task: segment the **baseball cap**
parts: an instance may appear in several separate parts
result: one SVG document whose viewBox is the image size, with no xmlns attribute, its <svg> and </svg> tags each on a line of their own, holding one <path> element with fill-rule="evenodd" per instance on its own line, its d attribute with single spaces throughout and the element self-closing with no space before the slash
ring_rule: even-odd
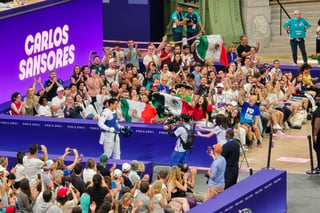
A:
<svg viewBox="0 0 320 213">
<path fill-rule="evenodd" d="M 53 160 L 47 160 L 46 162 L 46 166 L 43 167 L 44 170 L 49 170 L 51 167 L 53 163 Z"/>
<path fill-rule="evenodd" d="M 197 62 L 196 62 L 194 66 L 201 66 L 201 63 Z"/>
<path fill-rule="evenodd" d="M 122 166 L 122 171 L 124 172 L 128 172 L 131 168 L 130 164 L 128 163 L 123 163 Z"/>
<path fill-rule="evenodd" d="M 122 171 L 119 169 L 115 169 L 113 173 L 113 176 L 116 178 L 120 178 L 122 175 Z"/>
<path fill-rule="evenodd" d="M 100 159 L 99 162 L 99 163 L 101 166 L 105 166 L 106 165 L 108 160 L 108 156 L 104 154 L 102 154 L 99 159 Z"/>
<path fill-rule="evenodd" d="M 112 57 L 109 61 L 109 63 L 115 62 L 117 61 L 113 58 Z"/>
<path fill-rule="evenodd" d="M 62 91 L 64 91 L 64 88 L 62 87 L 58 87 L 57 92 Z"/>
<path fill-rule="evenodd" d="M 57 197 L 63 198 L 67 195 L 68 189 L 69 188 L 64 187 L 60 189 L 59 190 L 57 194 Z"/>
<path fill-rule="evenodd" d="M 224 88 L 224 84 L 222 83 L 218 83 L 216 87 Z"/>
<path fill-rule="evenodd" d="M 222 148 L 221 144 L 215 144 L 214 146 L 213 144 L 214 151 L 217 153 L 222 153 Z"/>
<path fill-rule="evenodd" d="M 0 164 L 0 172 L 4 172 L 6 169 L 2 166 Z"/>
</svg>

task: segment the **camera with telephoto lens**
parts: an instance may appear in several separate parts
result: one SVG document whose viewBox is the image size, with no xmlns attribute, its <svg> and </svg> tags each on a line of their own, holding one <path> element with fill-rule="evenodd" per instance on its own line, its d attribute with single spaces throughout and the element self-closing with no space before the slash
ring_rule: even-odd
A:
<svg viewBox="0 0 320 213">
<path fill-rule="evenodd" d="M 179 116 L 175 116 L 170 113 L 169 117 L 168 115 L 166 121 L 165 120 L 164 125 L 176 124 L 180 121 L 180 117 Z"/>
</svg>

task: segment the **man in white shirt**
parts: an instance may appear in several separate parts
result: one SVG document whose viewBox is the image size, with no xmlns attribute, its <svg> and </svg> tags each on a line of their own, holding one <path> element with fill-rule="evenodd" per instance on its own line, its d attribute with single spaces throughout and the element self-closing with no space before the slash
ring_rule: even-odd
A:
<svg viewBox="0 0 320 213">
<path fill-rule="evenodd" d="M 109 86 L 108 90 L 109 88 L 110 90 L 110 85 L 114 82 L 118 81 L 119 75 L 118 77 L 118 72 L 119 74 L 120 70 L 124 70 L 125 66 L 123 65 L 118 69 L 116 69 L 117 65 L 116 60 L 112 58 L 112 59 L 109 60 L 109 67 L 106 71 L 105 69 L 105 74 L 107 82 L 107 86 Z"/>
<path fill-rule="evenodd" d="M 37 146 L 39 145 L 33 144 L 29 146 L 29 153 L 28 155 L 23 157 L 23 161 L 25 177 L 29 180 L 30 187 L 36 184 L 37 175 L 40 174 L 41 174 L 41 170 L 43 166 L 45 166 L 48 159 L 48 157 L 47 148 L 43 145 Z M 44 161 L 41 160 L 37 158 L 38 150 L 40 150 L 43 152 L 44 156 Z"/>
<path fill-rule="evenodd" d="M 239 93 L 238 86 L 239 85 L 237 81 L 233 81 L 235 82 L 232 82 L 231 88 L 229 90 L 225 91 L 225 92 L 227 99 L 227 104 L 231 103 L 232 101 L 236 101 L 236 102 L 238 101 L 238 97 Z"/>
<path fill-rule="evenodd" d="M 158 56 L 158 55 L 155 54 L 155 46 L 153 44 L 149 44 L 147 48 L 147 53 L 143 59 L 143 63 L 147 69 L 148 64 L 152 61 L 156 63 L 158 65 L 160 65 L 160 60 Z"/>
<path fill-rule="evenodd" d="M 59 87 L 57 90 L 57 96 L 54 97 L 51 102 L 51 110 L 54 117 L 63 118 L 64 118 L 64 114 L 63 111 L 65 103 L 66 97 L 65 99 L 64 93 L 64 89 L 63 87 Z"/>
</svg>

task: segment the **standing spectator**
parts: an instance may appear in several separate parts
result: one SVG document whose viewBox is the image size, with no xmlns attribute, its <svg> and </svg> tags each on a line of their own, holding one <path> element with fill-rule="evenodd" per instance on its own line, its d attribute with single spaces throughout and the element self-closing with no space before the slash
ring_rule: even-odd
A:
<svg viewBox="0 0 320 213">
<path fill-rule="evenodd" d="M 227 49 L 227 53 L 228 63 L 229 64 L 232 62 L 234 62 L 236 65 L 237 63 L 238 56 L 236 50 L 236 45 L 232 43 L 230 43 Z"/>
<path fill-rule="evenodd" d="M 101 133 L 99 143 L 103 146 L 104 150 L 104 154 L 108 155 L 109 160 L 112 155 L 114 159 L 120 159 L 120 141 L 119 134 L 121 126 L 119 125 L 117 115 L 116 108 L 117 110 L 119 102 L 116 98 L 112 98 L 107 101 L 104 102 L 104 106 L 106 107 L 102 113 L 101 117 L 99 119 L 98 125 L 101 129 Z"/>
<path fill-rule="evenodd" d="M 147 47 L 147 52 L 144 58 L 143 59 L 143 63 L 146 68 L 148 64 L 152 61 L 158 65 L 160 65 L 160 60 L 157 54 L 155 54 L 155 47 L 151 42 Z"/>
<path fill-rule="evenodd" d="M 177 139 L 173 154 L 172 154 L 170 166 L 175 166 L 180 165 L 186 163 L 187 158 L 189 151 L 189 150 L 184 149 L 182 145 L 183 141 L 187 141 L 188 135 L 186 128 L 190 130 L 190 125 L 191 117 L 188 113 L 183 113 L 182 115 L 181 113 L 181 118 L 182 126 L 173 129 L 172 126 L 164 125 L 164 130 L 168 131 L 169 136 L 177 137 Z"/>
<path fill-rule="evenodd" d="M 200 137 L 204 137 L 208 138 L 213 136 L 215 133 L 217 137 L 217 143 L 223 145 L 227 142 L 226 137 L 225 139 L 226 131 L 227 127 L 228 129 L 228 121 L 226 117 L 222 114 L 218 114 L 215 119 L 215 127 L 212 129 L 207 129 L 200 127 L 199 128 L 200 130 L 209 132 L 208 134 L 204 134 L 199 131 L 197 131 L 197 133 Z"/>
<path fill-rule="evenodd" d="M 25 106 L 25 103 L 21 101 L 21 94 L 18 92 L 16 92 L 12 94 L 11 99 L 11 107 L 10 111 L 11 115 L 21 115 L 23 114 L 23 110 Z"/>
<path fill-rule="evenodd" d="M 240 146 L 240 141 L 233 139 L 234 135 L 234 131 L 232 129 L 228 129 L 230 130 L 227 130 L 226 135 L 227 143 L 223 145 L 223 147 L 221 155 L 225 158 L 226 162 L 226 168 L 224 176 L 225 178 L 225 189 L 226 189 L 233 185 L 237 183 L 239 166 Z"/>
<path fill-rule="evenodd" d="M 184 17 L 182 13 L 182 7 L 178 5 L 176 8 L 175 12 L 172 14 L 171 19 L 173 23 L 172 30 L 173 37 L 173 41 L 177 42 L 182 40 L 183 29 L 183 25 L 185 25 L 187 20 L 188 19 L 184 19 Z"/>
<path fill-rule="evenodd" d="M 154 209 L 153 197 L 153 193 L 152 192 L 150 198 L 147 194 L 147 193 L 149 190 L 149 183 L 146 181 L 141 181 L 140 186 L 140 190 L 138 190 L 134 198 L 133 204 L 135 205 L 141 201 L 142 199 L 143 203 L 138 209 L 137 212 L 152 212 Z"/>
<path fill-rule="evenodd" d="M 30 186 L 32 186 L 36 184 L 37 176 L 37 174 L 40 174 L 41 172 L 42 167 L 45 166 L 48 159 L 48 155 L 46 146 L 42 145 L 39 145 L 33 144 L 29 146 L 29 151 L 28 155 L 23 157 L 23 163 L 25 176 L 28 180 L 30 184 Z M 37 155 L 39 150 L 41 150 L 42 151 L 44 155 L 43 158 L 44 160 L 43 161 L 37 158 Z"/>
<path fill-rule="evenodd" d="M 93 71 L 91 70 L 96 70 L 97 73 L 100 77 L 104 72 L 106 68 L 107 64 L 108 57 L 104 57 L 102 64 L 100 64 L 101 60 L 100 61 L 100 56 L 96 55 L 98 53 L 94 51 L 91 51 L 89 55 L 89 60 L 90 70 Z M 94 62 L 92 62 L 92 58 L 94 54 Z"/>
<path fill-rule="evenodd" d="M 72 84 L 77 84 L 81 81 L 83 81 L 83 72 L 81 70 L 79 65 L 75 65 L 73 71 L 73 73 L 70 79 Z"/>
<path fill-rule="evenodd" d="M 119 75 L 118 77 L 118 73 L 122 70 L 118 69 L 117 68 L 117 63 L 115 59 L 113 58 L 109 60 L 109 68 L 106 70 L 105 70 L 106 82 L 108 88 L 110 88 L 111 84 L 114 82 L 118 81 Z M 121 69 L 123 70 L 124 69 L 124 65 Z"/>
<path fill-rule="evenodd" d="M 185 14 L 185 18 L 187 18 L 186 25 L 187 23 L 187 39 L 191 38 L 192 37 L 197 35 L 200 27 L 201 32 L 204 34 L 205 34 L 205 32 L 203 26 L 202 26 L 200 17 L 198 13 L 193 11 L 193 9 L 192 7 L 188 7 L 188 13 Z M 188 40 L 188 44 L 190 47 L 195 40 L 195 38 Z"/>
<path fill-rule="evenodd" d="M 88 193 L 90 196 L 90 203 L 95 202 L 97 207 L 98 210 L 99 208 L 103 202 L 103 201 L 105 197 L 108 193 L 109 191 L 105 182 L 103 178 L 99 174 L 95 174 L 92 179 L 93 185 L 93 186 L 88 188 Z"/>
<path fill-rule="evenodd" d="M 19 185 L 20 185 L 20 192 L 19 192 L 17 197 L 19 210 L 23 213 L 31 213 L 33 212 L 32 209 L 35 204 L 35 200 L 32 195 L 30 186 L 29 181 L 27 178 L 23 178 L 25 179 L 22 179 Z"/>
<path fill-rule="evenodd" d="M 210 177 L 209 176 L 208 185 L 208 191 L 205 200 L 207 200 L 215 196 L 223 191 L 224 191 L 225 185 L 225 181 L 224 177 L 226 166 L 226 162 L 225 158 L 221 155 L 222 151 L 222 147 L 221 144 L 215 144 L 213 147 L 213 153 L 212 151 L 208 153 L 213 159 L 214 160 L 212 163 L 208 172 Z"/>
<path fill-rule="evenodd" d="M 128 46 L 128 48 L 124 49 L 125 63 L 126 64 L 130 63 L 134 65 L 138 70 L 140 69 L 139 64 L 138 56 L 139 57 L 143 56 L 142 55 L 142 54 L 138 49 L 138 44 L 135 44 L 133 40 L 134 39 L 129 39 L 127 44 Z"/>
<path fill-rule="evenodd" d="M 84 183 L 92 182 L 92 179 L 93 177 L 97 172 L 96 162 L 93 160 L 95 159 L 89 158 L 86 163 L 86 167 L 83 171 L 83 177 Z"/>
<path fill-rule="evenodd" d="M 284 29 L 288 30 L 290 33 L 290 44 L 292 52 L 293 64 L 297 66 L 297 46 L 299 46 L 303 59 L 304 63 L 307 63 L 307 55 L 305 47 L 306 30 L 310 28 L 312 26 L 311 25 L 306 19 L 301 17 L 301 14 L 299 10 L 295 10 L 294 13 L 295 18 L 292 18 L 285 23 L 283 25 Z"/>
<path fill-rule="evenodd" d="M 90 76 L 86 82 L 87 87 L 88 91 L 88 93 L 91 97 L 92 99 L 92 103 L 96 102 L 96 95 L 100 93 L 100 89 L 103 84 L 103 83 L 99 77 L 96 70 L 91 70 Z"/>
<path fill-rule="evenodd" d="M 171 43 L 166 43 L 164 47 L 164 50 L 162 50 L 160 55 L 161 65 L 163 66 L 165 62 L 166 62 L 168 66 L 170 65 L 172 56 L 173 56 L 172 48 L 170 44 Z"/>
<path fill-rule="evenodd" d="M 113 57 L 116 61 L 117 63 L 117 68 L 119 68 L 123 63 L 124 65 L 124 53 L 120 48 L 121 46 L 119 42 L 115 42 L 114 44 Z"/>
<path fill-rule="evenodd" d="M 238 58 L 239 57 L 241 57 L 241 62 L 240 60 L 242 67 L 244 64 L 245 58 L 249 56 L 251 54 L 250 51 L 251 45 L 250 47 L 247 43 L 247 36 L 243 35 L 241 36 L 240 37 L 240 44 L 237 49 Z M 258 41 L 256 48 L 256 52 L 258 52 L 260 45 L 260 44 Z"/>
<path fill-rule="evenodd" d="M 61 79 L 57 79 L 56 76 L 56 71 L 52 70 L 51 72 L 50 70 L 49 78 L 46 82 L 45 80 L 45 85 L 44 85 L 47 97 L 48 97 L 48 101 L 51 101 L 53 97 L 54 97 L 58 94 L 56 92 L 58 88 L 59 87 L 63 87 L 63 83 Z"/>
</svg>

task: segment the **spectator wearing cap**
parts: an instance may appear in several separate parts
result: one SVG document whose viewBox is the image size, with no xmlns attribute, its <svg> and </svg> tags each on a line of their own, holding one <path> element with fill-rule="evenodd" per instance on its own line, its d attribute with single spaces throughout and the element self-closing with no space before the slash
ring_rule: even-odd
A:
<svg viewBox="0 0 320 213">
<path fill-rule="evenodd" d="M 39 146 L 35 144 L 33 144 L 29 146 L 29 151 L 28 155 L 23 157 L 23 161 L 24 171 L 25 177 L 29 180 L 30 186 L 32 186 L 36 184 L 37 176 L 37 174 L 40 174 L 41 172 L 42 167 L 45 166 L 48 159 L 48 155 L 46 146 L 42 145 Z M 40 149 L 43 153 L 43 155 L 44 161 L 41 160 L 37 158 L 38 152 Z"/>
<path fill-rule="evenodd" d="M 174 94 L 173 96 L 180 98 L 185 101 L 186 101 L 191 104 L 192 102 L 192 98 L 188 95 L 187 95 L 186 91 L 187 87 L 188 89 L 192 88 L 191 89 L 193 88 L 185 83 L 179 83 L 181 84 L 177 84 L 175 88 L 178 89 L 179 89 L 178 92 L 178 94 Z"/>
<path fill-rule="evenodd" d="M 63 118 L 64 116 L 63 111 L 65 104 L 66 97 L 64 95 L 64 88 L 62 87 L 58 87 L 57 92 L 57 96 L 53 97 L 50 104 L 51 110 L 52 113 L 54 117 Z"/>
<path fill-rule="evenodd" d="M 223 94 L 224 88 L 224 84 L 222 83 L 218 83 L 216 87 L 217 91 L 213 96 L 212 99 L 213 112 L 217 113 L 215 114 L 224 113 L 225 111 L 225 110 L 227 103 L 227 98 L 225 94 L 224 92 Z"/>
<path fill-rule="evenodd" d="M 117 66 L 118 69 L 123 63 L 124 65 L 124 53 L 121 49 L 120 50 L 121 46 L 119 42 L 115 42 L 114 44 L 113 57 L 116 60 Z"/>
<path fill-rule="evenodd" d="M 58 87 L 62 87 L 63 83 L 61 79 L 57 79 L 56 77 L 56 73 L 53 69 L 49 74 L 49 78 L 46 82 L 45 80 L 44 88 L 45 86 L 46 95 L 48 99 L 48 101 L 51 101 L 53 97 L 54 97 L 58 94 L 56 92 L 58 88 Z"/>
<path fill-rule="evenodd" d="M 191 117 L 188 113 L 184 113 L 180 115 L 180 120 L 182 124 L 183 125 L 176 128 L 171 127 L 173 126 L 164 125 L 164 130 L 168 131 L 169 136 L 176 137 L 177 137 L 177 139 L 175 147 L 171 157 L 171 161 L 170 166 L 177 166 L 186 163 L 188 154 L 190 150 L 186 150 L 183 148 L 182 141 L 187 141 L 188 135 L 186 128 L 190 130 L 191 126 L 190 128 Z"/>
<path fill-rule="evenodd" d="M 43 180 L 45 188 L 48 189 L 49 187 L 50 180 L 51 178 L 50 171 L 53 164 L 53 161 L 51 160 L 47 160 L 46 164 L 47 165 L 43 167 L 43 172 L 42 170 L 41 176 Z"/>
<path fill-rule="evenodd" d="M 201 78 L 201 72 L 200 74 L 201 68 L 201 64 L 197 62 L 196 62 L 194 67 L 194 71 L 192 73 L 194 76 L 194 81 L 196 82 L 196 86 L 198 86 L 200 84 Z"/>
<path fill-rule="evenodd" d="M 103 177 L 107 176 L 111 177 L 110 172 L 111 170 L 112 172 L 115 168 L 115 165 L 113 165 L 110 169 L 109 171 L 106 167 L 106 166 L 108 162 L 108 158 L 109 159 L 107 155 L 105 154 L 101 154 L 99 158 L 99 163 L 95 166 L 97 166 L 97 172 L 98 170 Z"/>
<path fill-rule="evenodd" d="M 59 189 L 56 200 L 59 205 L 60 209 L 64 212 L 62 213 L 71 213 L 73 208 L 77 206 L 80 198 L 80 195 L 78 191 L 71 187 L 67 188 L 68 187 L 64 187 L 60 189 Z M 68 199 L 69 198 L 69 194 L 73 195 L 72 196 L 72 198 Z"/>
<path fill-rule="evenodd" d="M 105 69 L 106 69 L 107 63 L 108 58 L 106 57 L 103 58 L 103 62 L 101 63 L 100 63 L 101 61 L 100 56 L 96 55 L 97 53 L 93 51 L 91 51 L 89 55 L 89 62 L 90 70 L 93 71 L 91 70 L 96 70 L 97 73 L 100 77 L 103 74 Z M 93 57 L 93 62 L 92 60 Z"/>
<path fill-rule="evenodd" d="M 71 182 L 74 187 L 79 191 L 80 195 L 81 195 L 85 192 L 86 188 L 86 186 L 84 182 L 81 178 L 82 170 L 82 165 L 79 163 L 78 163 L 74 166 L 73 171 L 73 172 L 71 176 Z"/>
<path fill-rule="evenodd" d="M 122 198 L 122 194 L 121 190 L 125 187 L 125 185 L 121 183 L 123 182 L 122 175 L 122 171 L 119 169 L 115 169 L 113 172 L 112 178 L 111 185 L 112 190 L 115 196 L 116 201 L 117 200 L 119 200 Z"/>
<path fill-rule="evenodd" d="M 222 151 L 222 147 L 221 144 L 217 144 L 213 145 L 213 153 L 212 151 L 208 153 L 213 159 L 213 161 L 208 172 L 209 177 L 208 184 L 208 191 L 205 200 L 207 200 L 215 196 L 223 191 L 224 191 L 225 185 L 225 181 L 224 177 L 226 166 L 226 162 L 225 158 L 221 155 Z"/>
<path fill-rule="evenodd" d="M 122 166 L 122 176 L 124 181 L 124 185 L 129 187 L 132 188 L 133 186 L 133 185 L 130 180 L 129 178 L 129 174 L 131 169 L 131 165 L 128 163 L 123 163 Z"/>
<path fill-rule="evenodd" d="M 122 69 L 123 71 L 125 67 L 124 65 L 119 68 L 121 69 L 117 69 L 117 63 L 115 59 L 113 58 L 109 60 L 109 68 L 105 70 L 105 73 L 104 73 L 106 77 L 106 84 L 110 86 L 113 82 L 118 82 L 119 77 L 119 73 Z"/>
</svg>

